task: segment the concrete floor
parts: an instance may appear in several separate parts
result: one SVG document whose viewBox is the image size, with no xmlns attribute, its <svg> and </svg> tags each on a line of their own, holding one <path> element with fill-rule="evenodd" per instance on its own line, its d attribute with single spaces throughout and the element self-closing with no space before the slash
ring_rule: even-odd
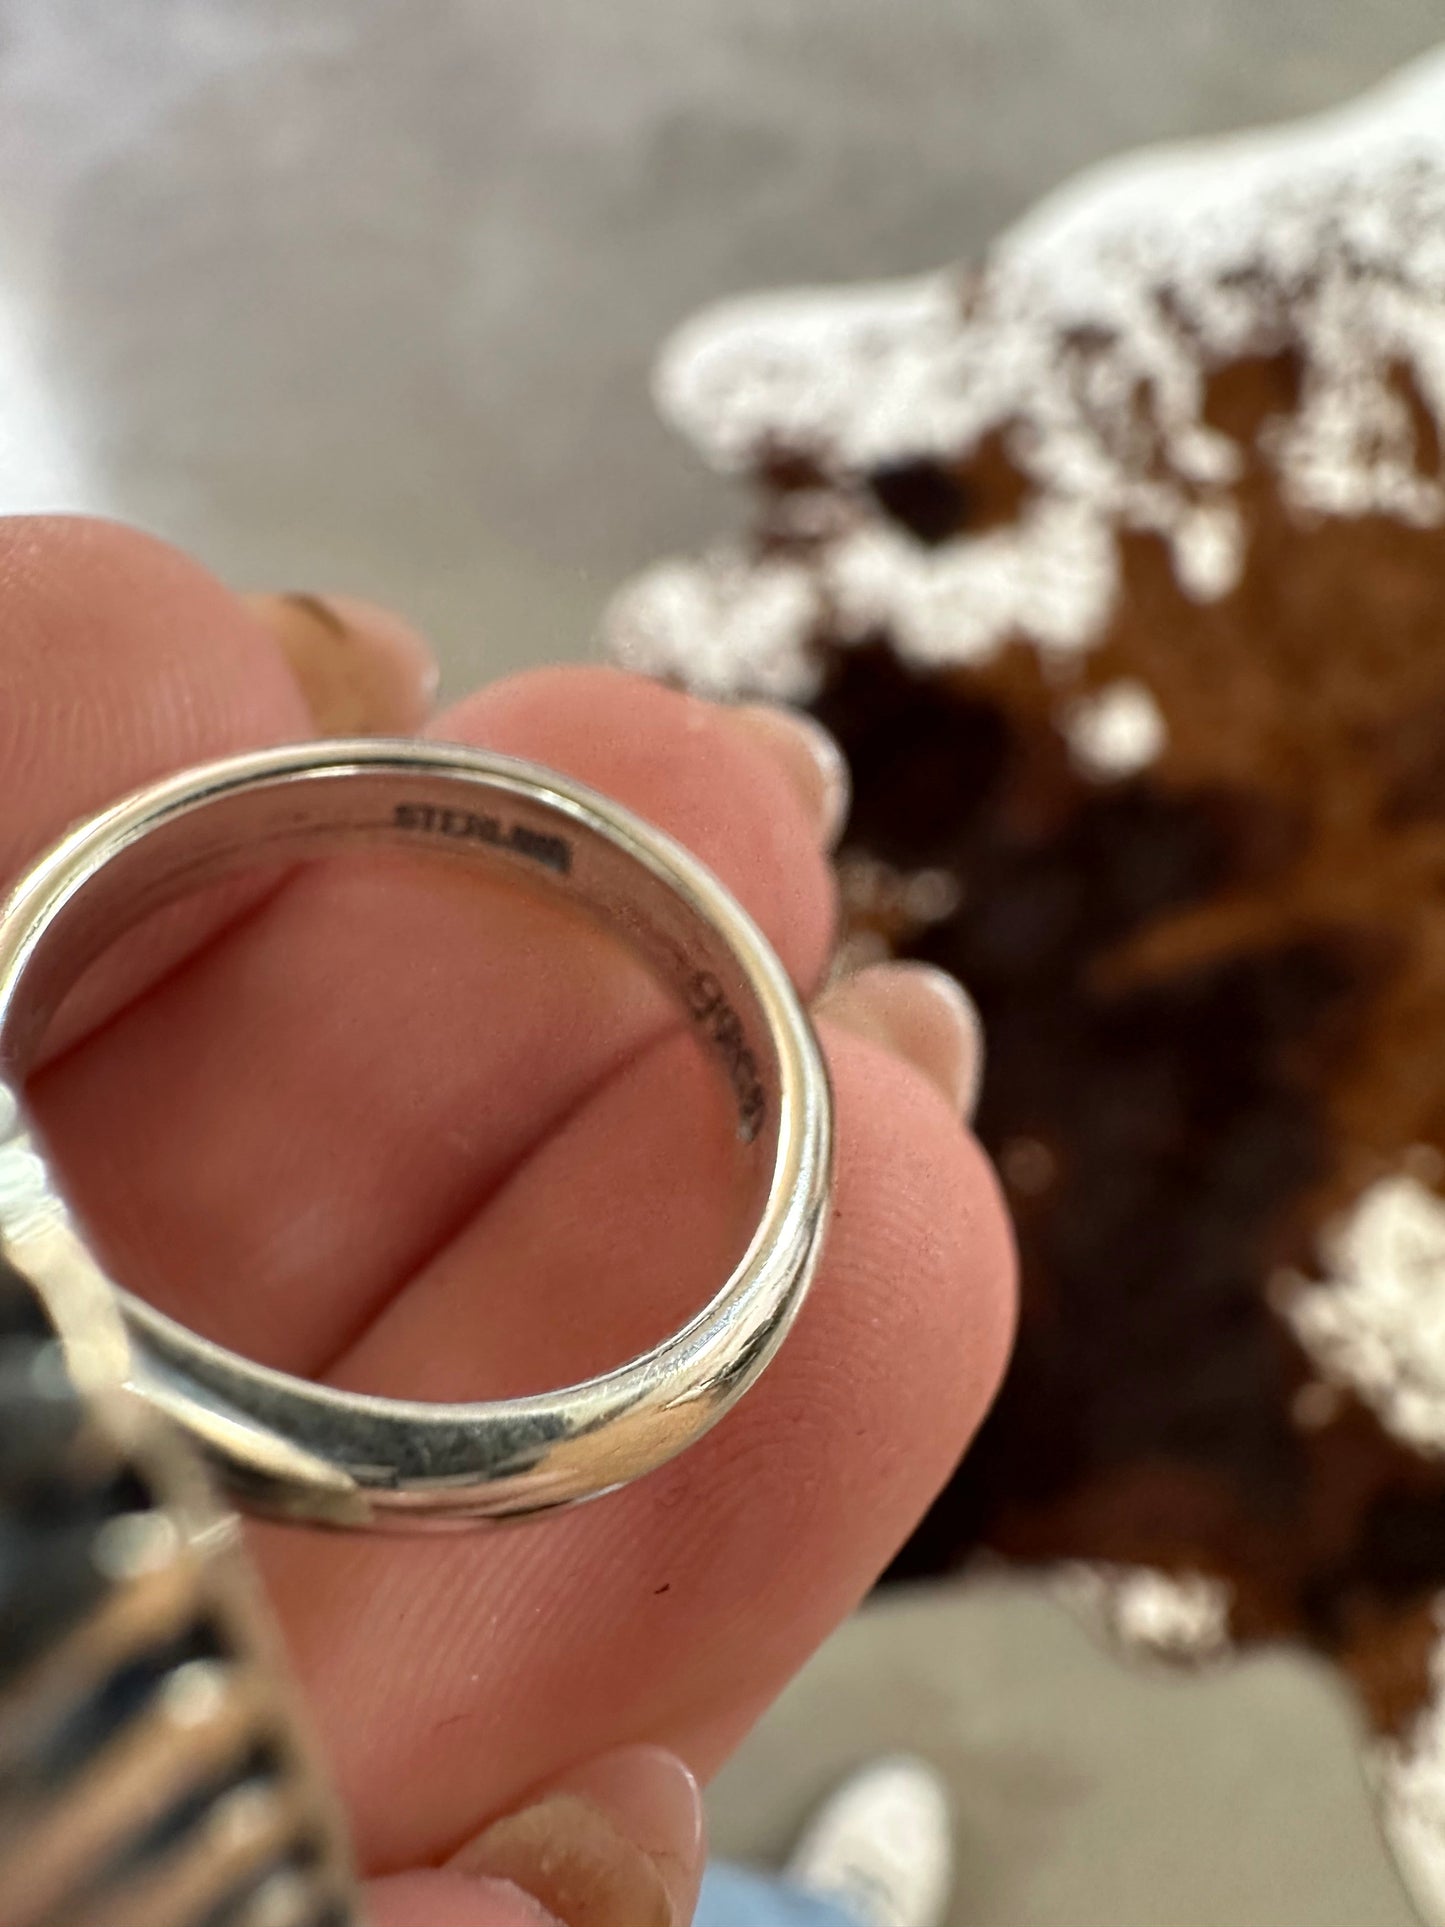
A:
<svg viewBox="0 0 1445 1927">
<path fill-rule="evenodd" d="M 824 1648 L 712 1788 L 713 1837 L 718 1851 L 777 1865 L 813 1802 L 870 1753 L 917 1749 L 943 1768 L 954 1791 L 959 1865 L 949 1927 L 1406 1927 L 1415 1918 L 1374 1828 L 1357 1764 L 1358 1727 L 1330 1676 L 1297 1656 L 1266 1652 L 1202 1678 L 1122 1670 L 1064 1610 L 1029 1582 L 992 1575 L 959 1587 L 890 1593 L 863 1611 Z"/>
<path fill-rule="evenodd" d="M 646 372 L 658 339 L 702 301 L 763 283 L 858 278 L 922 268 L 975 250 L 1037 195 L 1082 163 L 1150 139 L 1205 133 L 1306 111 L 1347 96 L 1440 36 L 1441 0 L 891 0 L 616 0 L 429 0 L 8 0 L 0 12 L 0 509 L 65 506 L 119 513 L 193 548 L 239 586 L 343 587 L 408 609 L 439 639 L 451 688 L 526 661 L 590 654 L 603 602 L 635 566 L 708 537 L 739 511 L 653 421 Z M 1408 1915 L 1367 1816 L 1347 1710 L 1321 1675 L 1282 1656 L 1189 1684 L 1127 1677 L 1028 1587 L 990 1585 L 890 1603 L 847 1627 L 778 1709 L 716 1792 L 719 1841 L 755 1853 L 779 1852 L 804 1805 L 837 1771 L 879 1744 L 924 1746 L 948 1765 L 959 1799 L 965 1857 L 957 1918 L 978 1927 L 1401 1927 Z"/>
</svg>

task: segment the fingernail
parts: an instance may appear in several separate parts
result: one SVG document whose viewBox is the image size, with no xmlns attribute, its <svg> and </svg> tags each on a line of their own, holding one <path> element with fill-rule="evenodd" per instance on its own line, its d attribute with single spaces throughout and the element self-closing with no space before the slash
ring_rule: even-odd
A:
<svg viewBox="0 0 1445 1927">
<path fill-rule="evenodd" d="M 869 967 L 831 987 L 817 1003 L 818 1012 L 849 1031 L 886 1046 L 922 1071 L 966 1120 L 971 1120 L 976 1105 L 984 1061 L 983 1027 L 974 1002 L 952 976 L 930 965 L 912 962 L 889 962 Z"/>
<path fill-rule="evenodd" d="M 510 1881 L 569 1927 L 681 1927 L 691 1920 L 702 1870 L 704 1831 L 701 1795 L 695 1778 L 679 1758 L 659 1746 L 633 1746 L 614 1750 L 561 1777 L 538 1801 L 494 1823 L 458 1853 L 450 1865 L 464 1872 Z"/>
<path fill-rule="evenodd" d="M 324 735 L 405 734 L 420 727 L 432 709 L 438 682 L 438 665 L 423 636 L 391 612 L 354 597 L 299 593 L 247 595 L 248 606 L 275 634 L 302 689 L 318 732 Z"/>
<path fill-rule="evenodd" d="M 754 703 L 727 707 L 723 712 L 727 719 L 759 743 L 784 767 L 815 825 L 821 847 L 830 850 L 836 846 L 845 825 L 851 801 L 851 783 L 846 759 L 834 736 L 815 719 L 801 711 L 778 704 Z"/>
</svg>

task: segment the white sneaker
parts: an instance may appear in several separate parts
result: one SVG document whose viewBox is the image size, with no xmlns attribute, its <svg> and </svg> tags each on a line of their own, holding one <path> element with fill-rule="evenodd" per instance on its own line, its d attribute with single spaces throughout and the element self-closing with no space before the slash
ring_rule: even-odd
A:
<svg viewBox="0 0 1445 1927">
<path fill-rule="evenodd" d="M 853 1774 L 826 1800 L 806 1828 L 785 1870 L 789 1879 L 806 1890 L 833 1899 L 852 1912 L 867 1927 L 942 1927 L 954 1874 L 950 1808 L 945 1782 L 931 1766 L 914 1756 L 898 1755 L 876 1760 Z"/>
</svg>

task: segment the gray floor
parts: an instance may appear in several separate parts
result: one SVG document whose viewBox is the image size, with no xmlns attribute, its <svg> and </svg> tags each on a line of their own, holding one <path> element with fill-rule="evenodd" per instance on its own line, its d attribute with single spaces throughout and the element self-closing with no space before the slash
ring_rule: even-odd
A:
<svg viewBox="0 0 1445 1927">
<path fill-rule="evenodd" d="M 850 1623 L 803 1674 L 713 1789 L 713 1835 L 718 1849 L 776 1865 L 810 1805 L 835 1779 L 874 1752 L 918 1747 L 947 1771 L 956 1798 L 959 1862 L 950 1927 L 1408 1927 L 1414 1917 L 1374 1830 L 1356 1766 L 1357 1729 L 1331 1678 L 1298 1658 L 1266 1653 L 1202 1679 L 1122 1671 L 1060 1607 L 1023 1582 L 988 1577 L 964 1589 L 889 1595 Z"/>
<path fill-rule="evenodd" d="M 739 509 L 671 443 L 649 412 L 646 369 L 657 341 L 700 302 L 754 285 L 908 272 L 975 250 L 1033 198 L 1080 164 L 1145 140 L 1220 130 L 1328 105 L 1427 47 L 1445 28 L 1435 0 L 665 0 L 427 0 L 4 0 L 0 7 L 0 508 L 87 507 L 136 519 L 194 549 L 239 586 L 340 587 L 392 601 L 427 623 L 442 646 L 451 687 L 526 661 L 592 653 L 600 607 L 631 569 L 733 521 Z M 1191 1685 L 1126 1679 L 1043 1599 L 998 1587 L 895 1605 L 848 1627 L 770 1720 L 716 1796 L 722 1842 L 777 1851 L 806 1801 L 840 1767 L 881 1742 L 930 1747 L 953 1773 L 966 1858 L 958 1918 L 979 1927 L 1393 1927 L 1407 1915 L 1368 1820 L 1346 1710 L 1318 1674 L 1282 1658 Z"/>
</svg>

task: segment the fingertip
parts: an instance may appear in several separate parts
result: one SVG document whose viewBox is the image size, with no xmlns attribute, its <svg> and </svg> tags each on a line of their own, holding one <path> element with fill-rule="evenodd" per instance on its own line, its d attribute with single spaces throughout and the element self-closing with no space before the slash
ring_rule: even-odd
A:
<svg viewBox="0 0 1445 1927">
<path fill-rule="evenodd" d="M 6 683 L 22 700 L 0 704 L 0 766 L 7 809 L 0 811 L 0 870 L 15 868 L 67 824 L 144 782 L 189 763 L 310 734 L 307 711 L 280 649 L 237 597 L 196 562 L 150 535 L 91 517 L 0 518 L 0 596 L 5 612 Z"/>
<path fill-rule="evenodd" d="M 965 1122 L 972 1119 L 982 1078 L 985 1052 L 983 1026 L 976 1005 L 956 979 L 930 964 L 901 961 L 873 965 L 832 985 L 818 1002 L 817 1012 L 844 1029 L 883 1044 L 929 1077 Z"/>
<path fill-rule="evenodd" d="M 479 1877 L 444 1868 L 418 1870 L 385 1876 L 368 1883 L 366 1919 L 376 1927 L 569 1927 L 512 1882 Z"/>
<path fill-rule="evenodd" d="M 732 729 L 740 731 L 767 754 L 786 775 L 807 814 L 819 847 L 831 853 L 843 833 L 851 803 L 851 777 L 846 757 L 832 733 L 805 711 L 775 703 L 750 703 L 722 709 L 719 714 Z"/>
<path fill-rule="evenodd" d="M 307 702 L 317 731 L 324 735 L 407 735 L 420 728 L 432 710 L 440 674 L 436 656 L 421 633 L 391 610 L 352 596 L 292 592 L 249 594 L 243 600 L 278 641 Z"/>
<path fill-rule="evenodd" d="M 696 1778 L 680 1757 L 657 1744 L 636 1744 L 614 1748 L 556 1777 L 528 1803 L 490 1824 L 452 1859 L 452 1868 L 509 1881 L 570 1927 L 624 1920 L 638 1927 L 683 1927 L 692 1917 L 701 1880 L 705 1835 L 701 1793 Z"/>
</svg>

